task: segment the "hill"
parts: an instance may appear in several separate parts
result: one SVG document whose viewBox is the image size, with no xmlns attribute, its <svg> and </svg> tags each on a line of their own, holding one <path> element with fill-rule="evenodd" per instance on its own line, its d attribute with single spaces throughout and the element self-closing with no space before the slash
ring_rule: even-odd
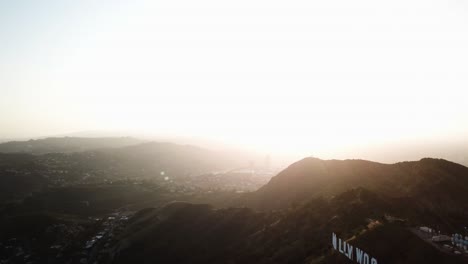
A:
<svg viewBox="0 0 468 264">
<path fill-rule="evenodd" d="M 0 153 L 0 204 L 4 201 L 18 198 L 43 188 L 47 186 L 48 182 L 46 178 L 41 173 L 45 168 L 41 165 L 37 163 L 34 156 L 27 154 L 6 154 Z"/>
<path fill-rule="evenodd" d="M 127 137 L 90 138 L 70 137 L 52 137 L 54 138 L 49 138 L 33 140 L 33 139 L 26 141 L 12 141 L 0 144 L 0 152 L 7 153 L 27 153 L 34 154 L 57 153 L 65 153 L 78 152 L 106 148 L 116 148 L 139 144 L 145 142 L 138 139 Z"/>
<path fill-rule="evenodd" d="M 106 148 L 87 151 L 68 153 L 51 153 L 36 155 L 25 153 L 0 153 L 0 204 L 5 201 L 21 198 L 48 187 L 61 188 L 85 184 L 110 184 L 117 181 L 149 180 L 171 185 L 170 189 L 186 189 L 190 187 L 193 191 L 196 186 L 190 186 L 192 181 L 197 180 L 195 176 L 218 171 L 227 171 L 247 165 L 249 161 L 243 157 L 237 157 L 225 152 L 209 150 L 187 145 L 180 145 L 169 143 L 149 142 L 140 144 L 118 148 Z"/>
<path fill-rule="evenodd" d="M 262 263 L 267 264 L 298 263 L 352 263 L 332 248 L 331 233 L 336 233 L 379 259 L 379 263 L 466 263 L 465 259 L 440 252 L 410 232 L 406 225 L 388 222 L 384 216 L 393 210 L 390 203 L 369 190 L 360 188 L 350 190 L 328 200 L 319 198 L 294 208 L 275 212 L 258 212 L 245 208 L 214 209 L 207 205 L 198 205 L 179 202 L 170 204 L 160 209 L 146 209 L 136 214 L 125 229 L 113 250 L 111 263 L 231 263 Z"/>
<path fill-rule="evenodd" d="M 453 211 L 468 212 L 468 168 L 461 165 L 444 160 L 426 158 L 419 161 L 384 164 L 361 160 L 322 160 L 314 158 L 307 158 L 293 164 L 271 179 L 270 182 L 255 192 L 246 196 L 242 204 L 259 209 L 284 209 L 295 203 L 300 203 L 316 197 L 331 197 L 353 188 L 363 187 L 384 196 L 394 199 L 414 199 L 422 206 L 429 208 L 443 208 Z"/>
<path fill-rule="evenodd" d="M 244 167 L 248 165 L 248 158 L 234 156 L 229 153 L 221 151 L 215 151 L 194 146 L 188 145 L 180 145 L 171 143 L 159 142 L 149 142 L 141 144 L 122 148 L 110 151 L 103 151 L 96 153 L 99 155 L 108 155 L 117 160 L 123 168 L 127 166 L 141 166 L 135 169 L 143 168 L 153 170 L 158 172 L 162 171 L 174 175 L 195 175 L 208 172 Z"/>
</svg>

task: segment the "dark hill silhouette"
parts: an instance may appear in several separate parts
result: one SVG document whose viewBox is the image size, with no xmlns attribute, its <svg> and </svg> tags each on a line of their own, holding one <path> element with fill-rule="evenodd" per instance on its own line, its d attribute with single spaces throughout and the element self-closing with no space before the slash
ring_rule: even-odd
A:
<svg viewBox="0 0 468 264">
<path fill-rule="evenodd" d="M 410 232 L 405 225 L 386 221 L 385 215 L 393 210 L 391 203 L 373 192 L 362 188 L 349 190 L 330 199 L 317 198 L 298 206 L 275 212 L 258 212 L 245 208 L 214 209 L 207 205 L 198 205 L 180 202 L 170 204 L 160 209 L 145 209 L 135 215 L 118 241 L 118 245 L 113 249 L 114 257 L 111 263 L 262 263 L 266 264 L 295 263 L 351 263 L 348 259 L 341 257 L 331 246 L 331 233 L 334 232 L 378 258 L 380 263 L 465 263 L 463 259 L 442 253 Z"/>
<path fill-rule="evenodd" d="M 293 164 L 271 179 L 270 182 L 254 193 L 246 195 L 243 204 L 259 209 L 282 209 L 287 208 L 294 203 L 300 203 L 316 197 L 331 197 L 353 188 L 362 187 L 373 191 L 382 196 L 393 198 L 405 198 L 416 199 L 419 204 L 432 208 L 444 207 L 454 211 L 468 211 L 468 168 L 461 165 L 444 160 L 426 158 L 419 161 L 385 164 L 361 160 L 323 160 L 315 158 L 307 158 Z"/>
</svg>

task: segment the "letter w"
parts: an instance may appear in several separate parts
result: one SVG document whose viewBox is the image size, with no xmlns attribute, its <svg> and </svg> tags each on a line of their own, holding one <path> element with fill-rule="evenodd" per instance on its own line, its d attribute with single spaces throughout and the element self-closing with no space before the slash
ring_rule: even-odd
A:
<svg viewBox="0 0 468 264">
<path fill-rule="evenodd" d="M 356 261 L 361 264 L 362 264 L 363 258 L 363 251 L 356 247 Z"/>
</svg>

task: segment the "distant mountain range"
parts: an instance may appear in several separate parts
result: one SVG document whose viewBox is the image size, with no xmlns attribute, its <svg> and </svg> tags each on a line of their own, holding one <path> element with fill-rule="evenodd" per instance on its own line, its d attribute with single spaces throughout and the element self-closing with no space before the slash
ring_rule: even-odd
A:
<svg viewBox="0 0 468 264">
<path fill-rule="evenodd" d="M 116 148 L 139 144 L 144 143 L 144 140 L 128 137 L 120 137 L 92 138 L 70 137 L 55 137 L 53 138 L 49 138 L 24 141 L 13 141 L 2 143 L 0 145 L 0 152 L 7 153 L 26 153 L 35 154 L 58 153 L 64 153 L 79 152 L 98 149 L 109 148 Z"/>
</svg>

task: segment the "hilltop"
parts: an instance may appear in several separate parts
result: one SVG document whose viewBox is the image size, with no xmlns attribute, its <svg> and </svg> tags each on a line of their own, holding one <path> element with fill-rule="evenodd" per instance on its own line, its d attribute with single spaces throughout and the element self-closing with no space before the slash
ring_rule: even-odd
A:
<svg viewBox="0 0 468 264">
<path fill-rule="evenodd" d="M 448 207 L 448 209 L 468 209 L 468 168 L 446 160 L 426 158 L 419 161 L 403 162 L 392 164 L 385 164 L 362 160 L 323 160 L 315 158 L 306 158 L 291 165 L 274 177 L 264 186 L 257 191 L 245 197 L 245 205 L 260 209 L 276 209 L 287 208 L 294 203 L 300 203 L 316 197 L 332 197 L 352 188 L 363 187 L 375 192 L 380 195 L 395 199 L 415 199 L 427 206 L 434 207 Z"/>
</svg>

